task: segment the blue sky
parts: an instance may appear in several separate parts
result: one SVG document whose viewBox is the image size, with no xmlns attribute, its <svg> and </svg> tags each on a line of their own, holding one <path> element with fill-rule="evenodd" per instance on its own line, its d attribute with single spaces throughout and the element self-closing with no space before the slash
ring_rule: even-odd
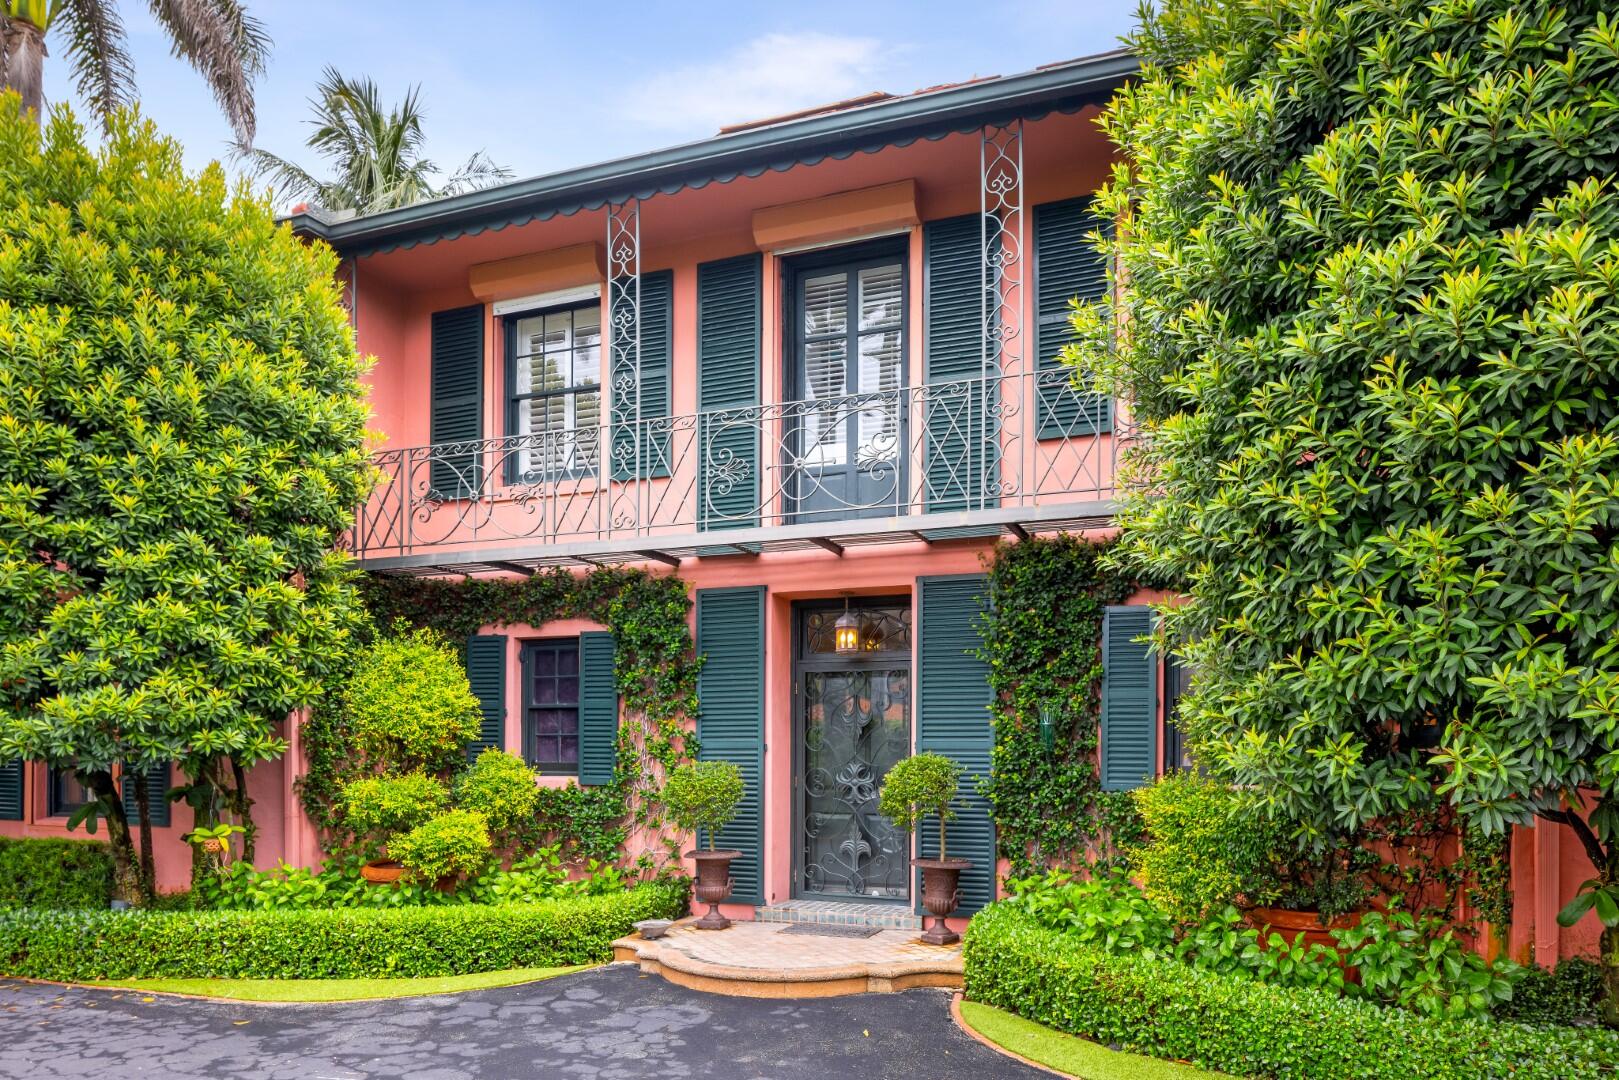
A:
<svg viewBox="0 0 1619 1080">
<path fill-rule="evenodd" d="M 258 144 L 308 167 L 318 164 L 303 146 L 309 97 L 324 65 L 376 79 L 389 103 L 413 83 L 421 83 L 429 157 L 451 168 L 480 148 L 523 177 L 705 137 L 725 123 L 765 116 L 879 89 L 897 93 L 980 75 L 1006 74 L 1115 47 L 1132 22 L 1135 0 L 1031 0 L 1025 3 L 920 2 L 702 3 L 491 2 L 449 5 L 399 0 L 249 0 L 275 43 L 269 71 L 258 85 Z M 194 167 L 225 154 L 230 133 L 199 76 L 172 57 L 144 2 L 119 3 L 131 39 L 143 109 L 183 144 Z M 47 58 L 46 91 L 50 101 L 74 100 L 61 59 Z"/>
</svg>

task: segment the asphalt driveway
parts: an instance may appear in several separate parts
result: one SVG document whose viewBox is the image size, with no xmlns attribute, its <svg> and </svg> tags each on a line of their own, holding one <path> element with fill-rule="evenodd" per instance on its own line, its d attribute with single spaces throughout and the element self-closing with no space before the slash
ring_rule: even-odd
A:
<svg viewBox="0 0 1619 1080">
<path fill-rule="evenodd" d="M 768 1001 L 715 996 L 680 988 L 625 965 L 564 976 L 546 982 L 437 997 L 318 1005 L 259 1005 L 207 1002 L 113 990 L 87 990 L 0 980 L 0 1077 L 124 1077 L 355 1080 L 366 1076 L 420 1080 L 545 1077 L 609 1080 L 656 1077 L 726 1080 L 879 1078 L 897 1080 L 996 1080 L 1047 1076 L 983 1047 L 954 1027 L 944 991 L 931 990 L 802 1001 Z"/>
</svg>

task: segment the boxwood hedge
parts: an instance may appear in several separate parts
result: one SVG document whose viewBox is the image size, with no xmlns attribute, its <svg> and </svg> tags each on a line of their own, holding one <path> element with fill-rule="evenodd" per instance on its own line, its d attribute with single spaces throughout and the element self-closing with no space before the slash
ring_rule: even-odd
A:
<svg viewBox="0 0 1619 1080">
<path fill-rule="evenodd" d="M 47 908 L 108 908 L 113 892 L 113 862 L 110 847 L 99 842 L 50 838 L 0 838 L 0 908 L 24 907 Z"/>
<path fill-rule="evenodd" d="M 1494 1022 L 1437 1020 L 1317 991 L 1276 987 L 1244 978 L 1201 972 L 1176 961 L 1119 957 L 1075 944 L 1005 905 L 993 905 L 972 918 L 965 940 L 965 984 L 967 997 L 1067 1032 L 1154 1056 L 1184 1060 L 1237 1075 L 1325 1080 L 1372 1077 L 1543 1080 L 1614 1075 L 1619 1069 L 1619 1033 Z"/>
<path fill-rule="evenodd" d="M 677 917 L 686 907 L 685 881 L 658 881 L 606 896 L 506 905 L 464 905 L 421 908 L 179 912 L 135 911 L 66 912 L 31 909 L 0 911 L 0 974 L 60 981 L 150 977 L 199 978 L 353 978 L 446 976 L 516 968 L 592 963 L 610 959 L 610 941 L 629 932 L 635 920 Z"/>
</svg>

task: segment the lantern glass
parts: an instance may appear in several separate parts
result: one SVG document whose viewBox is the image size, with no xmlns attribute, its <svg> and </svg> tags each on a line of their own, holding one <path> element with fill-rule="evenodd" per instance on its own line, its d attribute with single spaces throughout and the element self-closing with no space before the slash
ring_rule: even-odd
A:
<svg viewBox="0 0 1619 1080">
<path fill-rule="evenodd" d="M 859 618 L 851 612 L 845 611 L 834 624 L 834 636 L 835 650 L 839 653 L 855 653 L 860 651 L 862 632 Z"/>
</svg>

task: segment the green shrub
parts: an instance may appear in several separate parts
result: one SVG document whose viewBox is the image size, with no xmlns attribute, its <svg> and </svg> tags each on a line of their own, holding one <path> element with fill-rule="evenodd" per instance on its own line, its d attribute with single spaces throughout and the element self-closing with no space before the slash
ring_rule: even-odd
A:
<svg viewBox="0 0 1619 1080">
<path fill-rule="evenodd" d="M 509 848 L 520 831 L 534 819 L 539 800 L 539 790 L 533 770 L 518 755 L 490 748 L 483 751 L 468 769 L 457 776 L 455 784 L 455 805 L 460 809 L 476 811 L 485 817 L 496 847 L 503 849 Z"/>
<path fill-rule="evenodd" d="M 0 838 L 0 907 L 71 908 L 107 908 L 113 896 L 114 875 L 112 854 L 106 843 L 59 839 L 20 839 Z"/>
<path fill-rule="evenodd" d="M 1510 999 L 1497 1005 L 1494 1010 L 1496 1017 L 1528 1023 L 1570 1024 L 1588 1024 L 1596 1022 L 1605 992 L 1600 966 L 1594 961 L 1578 958 L 1563 960 L 1554 968 L 1529 967 L 1524 969 Z"/>
<path fill-rule="evenodd" d="M 1535 1028 L 1503 1022 L 1433 1018 L 1315 990 L 1272 986 L 1250 979 L 1190 969 L 1175 960 L 1111 955 L 1101 949 L 1079 946 L 1004 902 L 974 915 L 965 941 L 965 978 L 968 997 L 1068 1032 L 1135 1051 L 1242 1075 L 1324 1080 L 1395 1076 L 1408 1080 L 1512 1077 L 1516 1080 L 1562 1080 L 1613 1074 L 1619 1067 L 1619 1035 L 1608 1031 Z"/>
<path fill-rule="evenodd" d="M 939 754 L 919 753 L 896 762 L 885 775 L 880 789 L 878 810 L 901 830 L 911 832 L 929 815 L 936 817 L 938 824 L 938 858 L 946 858 L 946 822 L 955 817 L 951 804 L 956 795 L 962 770 L 958 762 Z"/>
<path fill-rule="evenodd" d="M 707 829 L 709 850 L 714 850 L 717 832 L 735 816 L 736 808 L 745 791 L 739 768 L 732 762 L 711 760 L 694 762 L 677 767 L 669 772 L 662 793 L 662 798 L 674 822 L 682 828 L 694 832 L 699 829 Z"/>
<path fill-rule="evenodd" d="M 610 960 L 610 943 L 642 919 L 679 917 L 686 907 L 686 881 L 670 878 L 601 897 L 568 898 L 531 904 L 447 906 L 403 909 L 218 912 L 55 912 L 36 910 L 0 911 L 0 974 L 71 982 L 104 978 L 355 978 L 444 976 L 523 967 L 594 963 Z"/>
<path fill-rule="evenodd" d="M 457 764 L 466 744 L 477 736 L 481 722 L 480 705 L 470 688 L 460 654 L 445 638 L 427 629 L 410 630 L 396 624 L 394 636 L 381 638 L 361 652 L 343 695 L 353 739 L 371 767 L 387 771 L 445 772 Z"/>
<path fill-rule="evenodd" d="M 481 814 L 473 811 L 455 810 L 435 817 L 389 842 L 390 855 L 404 866 L 415 882 L 428 884 L 475 874 L 488 863 L 491 847 L 487 823 Z"/>
<path fill-rule="evenodd" d="M 1009 880 L 1007 906 L 1018 909 L 1034 922 L 1059 933 L 1075 944 L 1093 946 L 1115 953 L 1138 953 L 1147 957 L 1168 955 L 1174 947 L 1174 925 L 1164 912 L 1147 897 L 1142 890 L 1120 872 L 1079 879 L 1066 872 L 1054 870 L 1041 875 Z"/>
<path fill-rule="evenodd" d="M 345 825 L 360 839 L 378 845 L 386 843 L 388 837 L 410 831 L 445 810 L 449 801 L 449 791 L 442 782 L 423 773 L 417 772 L 395 777 L 368 777 L 351 782 L 342 788 L 341 801 Z"/>
<path fill-rule="evenodd" d="M 1145 823 L 1146 841 L 1130 851 L 1130 867 L 1150 898 L 1179 923 L 1198 923 L 1230 903 L 1243 899 L 1253 904 L 1264 904 L 1275 898 L 1270 891 L 1257 891 L 1254 884 L 1267 882 L 1272 852 L 1290 848 L 1282 829 L 1258 813 L 1251 793 L 1211 781 L 1188 771 L 1180 771 L 1130 793 Z"/>
</svg>

